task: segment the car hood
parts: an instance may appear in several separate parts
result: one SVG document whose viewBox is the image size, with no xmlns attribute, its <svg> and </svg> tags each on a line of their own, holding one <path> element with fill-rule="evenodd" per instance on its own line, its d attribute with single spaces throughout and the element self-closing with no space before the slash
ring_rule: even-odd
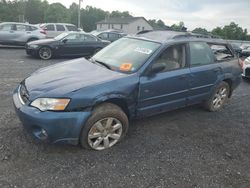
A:
<svg viewBox="0 0 250 188">
<path fill-rule="evenodd" d="M 118 72 L 112 71 L 106 68 L 92 63 L 88 61 L 84 58 L 73 60 L 60 63 L 41 69 L 33 73 L 30 77 L 26 78 L 24 82 L 26 87 L 29 94 L 29 97 L 31 101 L 37 98 L 42 97 L 58 97 L 69 96 L 70 93 L 78 90 L 85 87 L 94 85 L 106 82 L 128 76 L 127 74 L 123 74 Z"/>
<path fill-rule="evenodd" d="M 54 39 L 42 39 L 40 40 L 36 40 L 29 43 L 27 44 L 32 45 L 48 44 L 51 43 L 58 41 Z"/>
</svg>

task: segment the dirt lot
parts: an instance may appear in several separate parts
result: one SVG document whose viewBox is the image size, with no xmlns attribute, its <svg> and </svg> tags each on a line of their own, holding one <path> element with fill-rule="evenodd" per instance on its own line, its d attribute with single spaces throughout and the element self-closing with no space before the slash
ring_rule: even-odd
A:
<svg viewBox="0 0 250 188">
<path fill-rule="evenodd" d="M 175 187 L 180 188 L 197 187 L 230 188 L 250 187 L 250 82 L 244 81 L 236 91 L 230 102 L 223 111 L 216 113 L 210 113 L 197 106 L 187 108 L 163 114 L 143 120 L 132 122 L 126 139 L 115 147 L 107 151 L 102 152 L 88 151 L 75 146 L 61 145 L 48 145 L 35 142 L 29 136 L 25 134 L 12 106 L 12 92 L 20 81 L 39 68 L 59 62 L 64 59 L 45 61 L 29 58 L 22 49 L 8 49 L 0 48 L 0 96 L 1 100 L 0 107 L 0 187 L 98 187 Z"/>
</svg>

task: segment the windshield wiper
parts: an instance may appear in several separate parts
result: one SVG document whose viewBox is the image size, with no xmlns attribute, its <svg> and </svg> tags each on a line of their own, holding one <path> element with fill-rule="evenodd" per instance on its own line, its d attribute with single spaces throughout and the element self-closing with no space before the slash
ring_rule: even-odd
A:
<svg viewBox="0 0 250 188">
<path fill-rule="evenodd" d="M 92 58 L 90 59 L 89 59 L 92 63 L 96 63 L 101 65 L 102 66 L 106 67 L 106 68 L 111 70 L 111 67 L 107 64 L 103 62 L 96 60 Z"/>
</svg>

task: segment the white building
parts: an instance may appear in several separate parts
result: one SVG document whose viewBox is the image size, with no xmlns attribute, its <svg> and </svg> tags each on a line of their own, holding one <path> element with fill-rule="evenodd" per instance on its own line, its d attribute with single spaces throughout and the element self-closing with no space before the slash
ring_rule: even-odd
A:
<svg viewBox="0 0 250 188">
<path fill-rule="evenodd" d="M 96 23 L 97 27 L 97 31 L 109 30 L 110 29 L 119 30 L 127 34 L 135 34 L 141 31 L 146 30 L 153 30 L 152 26 L 150 25 L 144 17 L 124 17 L 122 18 L 110 18 L 100 21 Z"/>
</svg>

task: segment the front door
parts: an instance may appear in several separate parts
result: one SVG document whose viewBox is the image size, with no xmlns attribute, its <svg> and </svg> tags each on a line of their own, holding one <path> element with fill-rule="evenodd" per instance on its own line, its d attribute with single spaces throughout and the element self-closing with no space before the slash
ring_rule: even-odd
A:
<svg viewBox="0 0 250 188">
<path fill-rule="evenodd" d="M 59 49 L 60 53 L 60 55 L 65 56 L 76 56 L 81 55 L 82 51 L 82 48 L 84 44 L 84 40 L 81 40 L 81 35 L 77 33 L 73 33 L 68 35 L 63 39 Z"/>
<path fill-rule="evenodd" d="M 162 112 L 181 107 L 186 105 L 187 96 L 189 87 L 188 82 L 190 70 L 187 66 L 186 55 L 186 49 L 187 49 L 185 44 L 177 44 L 169 47 L 162 52 L 156 59 L 152 65 L 157 64 L 162 64 L 166 67 L 158 73 L 146 75 L 141 77 L 140 80 L 137 116 L 139 117 L 151 115 Z"/>
</svg>

